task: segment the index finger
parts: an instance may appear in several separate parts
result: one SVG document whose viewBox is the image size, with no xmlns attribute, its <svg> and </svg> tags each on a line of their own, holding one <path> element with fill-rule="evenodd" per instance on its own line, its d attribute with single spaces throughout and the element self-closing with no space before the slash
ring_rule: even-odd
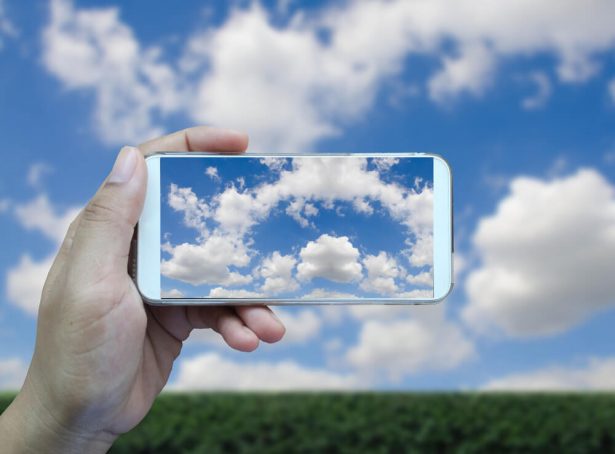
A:
<svg viewBox="0 0 615 454">
<path fill-rule="evenodd" d="M 205 126 L 197 126 L 188 128 L 145 142 L 137 147 L 147 156 L 158 151 L 206 151 L 228 153 L 239 153 L 244 152 L 247 147 L 248 142 L 248 138 L 247 134 L 232 130 Z"/>
</svg>

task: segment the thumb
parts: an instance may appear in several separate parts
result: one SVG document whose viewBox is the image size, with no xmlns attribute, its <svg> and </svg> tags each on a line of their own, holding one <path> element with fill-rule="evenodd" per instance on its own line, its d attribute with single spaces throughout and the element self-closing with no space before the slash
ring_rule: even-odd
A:
<svg viewBox="0 0 615 454">
<path fill-rule="evenodd" d="M 81 215 L 71 248 L 70 267 L 78 276 L 80 285 L 93 284 L 110 275 L 119 274 L 126 274 L 130 246 L 135 226 L 140 216 L 143 207 L 147 182 L 147 171 L 144 158 L 139 150 L 133 147 L 125 147 L 120 151 L 111 172 L 98 191 L 85 207 Z"/>
</svg>

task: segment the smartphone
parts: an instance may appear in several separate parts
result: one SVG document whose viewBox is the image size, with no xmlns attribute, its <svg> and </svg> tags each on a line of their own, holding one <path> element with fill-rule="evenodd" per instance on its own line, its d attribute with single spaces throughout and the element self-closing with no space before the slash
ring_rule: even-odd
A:
<svg viewBox="0 0 615 454">
<path fill-rule="evenodd" d="M 452 177 L 450 168 L 444 159 L 436 155 L 416 153 L 332 154 L 228 154 L 160 152 L 147 157 L 148 182 L 145 205 L 137 228 L 134 277 L 144 300 L 154 305 L 323 304 L 412 304 L 437 302 L 445 298 L 453 287 L 452 256 L 453 252 Z"/>
</svg>

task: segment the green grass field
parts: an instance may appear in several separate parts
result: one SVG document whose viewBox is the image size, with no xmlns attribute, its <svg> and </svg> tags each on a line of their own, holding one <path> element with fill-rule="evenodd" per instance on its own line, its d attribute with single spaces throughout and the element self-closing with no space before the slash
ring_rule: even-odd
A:
<svg viewBox="0 0 615 454">
<path fill-rule="evenodd" d="M 115 453 L 173 453 L 177 452 L 198 453 L 270 452 L 275 453 L 310 452 L 344 453 L 433 452 L 517 452 L 521 453 L 540 452 L 602 453 L 615 452 L 615 394 L 564 394 L 382 393 L 301 393 L 277 394 L 208 393 L 202 394 L 163 394 L 156 402 L 151 412 L 137 428 L 119 439 L 111 451 Z M 8 405 L 13 395 L 0 396 L 0 411 Z"/>
</svg>

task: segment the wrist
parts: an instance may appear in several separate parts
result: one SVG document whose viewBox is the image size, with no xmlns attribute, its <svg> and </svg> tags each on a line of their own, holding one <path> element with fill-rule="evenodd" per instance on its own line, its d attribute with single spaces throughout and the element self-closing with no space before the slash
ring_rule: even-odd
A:
<svg viewBox="0 0 615 454">
<path fill-rule="evenodd" d="M 117 437 L 116 435 L 105 431 L 95 432 L 88 432 L 78 429 L 68 420 L 47 407 L 38 395 L 30 387 L 26 378 L 26 383 L 10 405 L 0 417 L 0 437 L 3 441 L 3 451 L 10 452 L 56 452 L 71 453 L 75 452 L 102 453 L 107 452 Z"/>
</svg>

